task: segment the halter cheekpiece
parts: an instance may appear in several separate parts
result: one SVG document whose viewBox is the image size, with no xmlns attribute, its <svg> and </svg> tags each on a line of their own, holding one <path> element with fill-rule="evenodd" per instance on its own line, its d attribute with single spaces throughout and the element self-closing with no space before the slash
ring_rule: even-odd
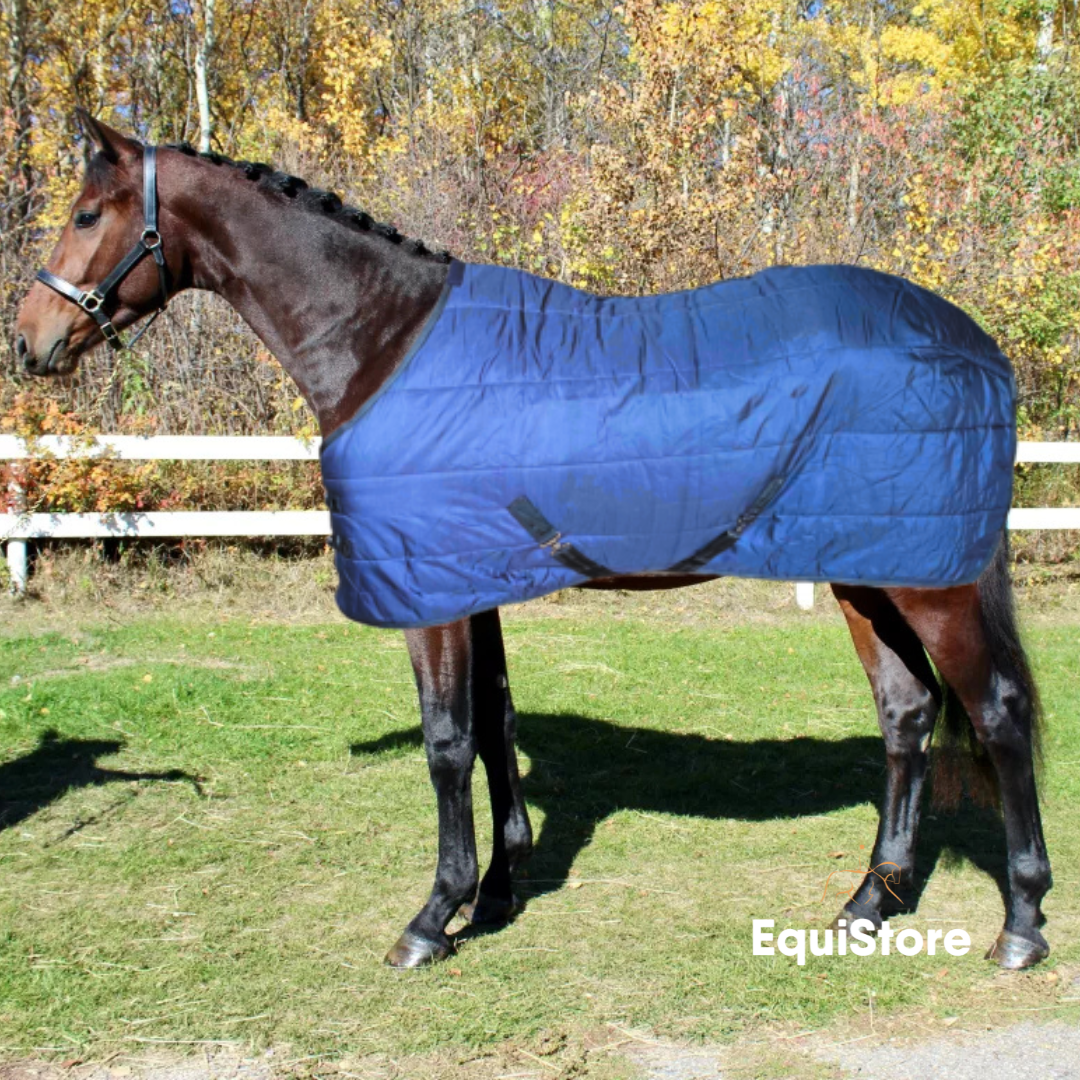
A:
<svg viewBox="0 0 1080 1080">
<path fill-rule="evenodd" d="M 119 351 L 134 345 L 166 307 L 169 299 L 168 284 L 168 270 L 162 248 L 162 238 L 158 230 L 158 214 L 156 180 L 156 147 L 147 145 L 144 149 L 143 184 L 144 210 L 144 228 L 137 243 L 99 285 L 84 291 L 45 269 L 37 271 L 37 279 L 75 304 L 90 315 L 98 325 L 105 339 L 114 350 Z M 148 322 L 125 344 L 104 308 L 111 294 L 123 280 L 147 255 L 151 255 L 157 266 L 161 290 L 160 306 Z"/>
</svg>

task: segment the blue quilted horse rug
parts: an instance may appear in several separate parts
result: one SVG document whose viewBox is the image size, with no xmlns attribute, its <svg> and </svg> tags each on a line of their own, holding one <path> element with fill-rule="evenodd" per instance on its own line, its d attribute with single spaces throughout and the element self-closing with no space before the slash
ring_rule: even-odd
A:
<svg viewBox="0 0 1080 1080">
<path fill-rule="evenodd" d="M 781 268 L 691 291 L 643 298 L 603 298 L 514 270 L 454 262 L 441 298 L 406 360 L 355 417 L 327 439 L 320 454 L 340 581 L 337 600 L 345 616 L 365 624 L 404 628 L 438 624 L 605 576 L 646 573 L 700 574 L 896 586 L 944 587 L 976 580 L 999 542 L 1010 504 L 1015 451 L 1014 382 L 1009 362 L 985 333 L 955 306 L 905 280 L 852 266 Z"/>
</svg>

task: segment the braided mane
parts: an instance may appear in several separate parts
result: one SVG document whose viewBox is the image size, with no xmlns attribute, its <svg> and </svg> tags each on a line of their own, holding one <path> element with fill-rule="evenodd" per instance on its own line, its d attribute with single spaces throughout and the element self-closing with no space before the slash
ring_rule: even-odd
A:
<svg viewBox="0 0 1080 1080">
<path fill-rule="evenodd" d="M 198 152 L 189 143 L 167 144 L 186 155 L 200 158 L 216 165 L 226 165 L 241 170 L 247 178 L 254 181 L 263 189 L 294 199 L 305 209 L 328 217 L 355 231 L 370 232 L 394 244 L 401 245 L 413 255 L 444 263 L 452 261 L 448 251 L 431 251 L 421 240 L 405 238 L 394 226 L 377 222 L 367 213 L 348 206 L 334 193 L 310 187 L 303 179 L 275 170 L 265 163 L 233 160 L 216 152 Z"/>
</svg>

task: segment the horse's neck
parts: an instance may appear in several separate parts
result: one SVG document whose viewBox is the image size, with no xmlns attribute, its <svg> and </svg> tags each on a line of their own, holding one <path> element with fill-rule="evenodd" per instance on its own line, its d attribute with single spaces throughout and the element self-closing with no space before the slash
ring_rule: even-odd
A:
<svg viewBox="0 0 1080 1080">
<path fill-rule="evenodd" d="M 447 264 L 419 257 L 380 236 L 358 230 L 265 193 L 240 174 L 223 175 L 221 166 L 205 166 L 216 173 L 214 188 L 189 208 L 193 218 L 190 248 L 192 284 L 221 294 L 239 313 L 296 382 L 317 417 L 324 437 L 351 417 L 397 367 L 436 303 L 448 271 Z"/>
</svg>

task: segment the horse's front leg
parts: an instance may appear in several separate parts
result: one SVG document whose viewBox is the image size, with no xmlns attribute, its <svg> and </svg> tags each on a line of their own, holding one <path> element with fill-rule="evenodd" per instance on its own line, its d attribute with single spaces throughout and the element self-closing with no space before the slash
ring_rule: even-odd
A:
<svg viewBox="0 0 1080 1080">
<path fill-rule="evenodd" d="M 475 925 L 496 926 L 506 923 L 516 912 L 518 905 L 512 886 L 512 872 L 532 851 L 532 832 L 522 791 L 516 755 L 516 718 L 510 694 L 499 613 L 493 610 L 471 617 L 473 648 L 473 708 L 478 750 L 487 775 L 494 825 L 491 863 L 481 882 L 475 904 L 467 905 L 462 913 Z"/>
<path fill-rule="evenodd" d="M 478 870 L 472 806 L 471 777 L 477 750 L 477 739 L 473 719 L 473 635 L 469 619 L 444 626 L 405 632 L 419 694 L 424 742 L 431 778 L 437 797 L 439 833 L 438 860 L 434 886 L 427 902 L 386 956 L 387 963 L 394 967 L 411 968 L 447 957 L 453 946 L 444 929 L 461 905 L 473 900 L 477 892 Z"/>
</svg>

